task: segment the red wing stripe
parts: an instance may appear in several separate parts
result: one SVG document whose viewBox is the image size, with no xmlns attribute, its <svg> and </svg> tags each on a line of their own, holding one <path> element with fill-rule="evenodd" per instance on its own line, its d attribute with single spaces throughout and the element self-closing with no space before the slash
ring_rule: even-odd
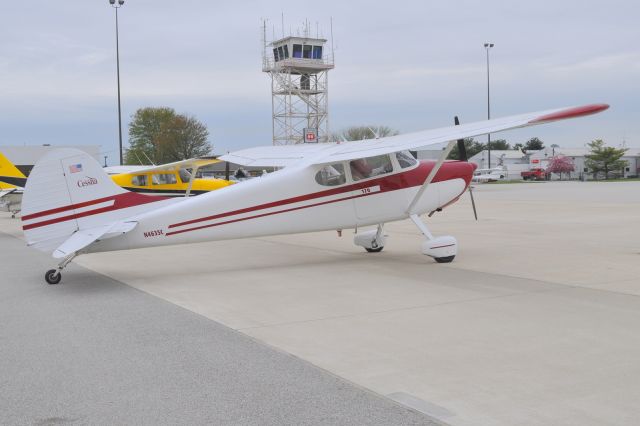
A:
<svg viewBox="0 0 640 426">
<path fill-rule="evenodd" d="M 572 118 L 584 116 L 594 114 L 605 110 L 609 108 L 609 104 L 593 104 L 589 105 L 567 109 L 550 114 L 539 117 L 530 121 L 531 124 Z"/>
<path fill-rule="evenodd" d="M 362 194 L 317 203 L 271 212 L 242 218 L 234 219 L 222 222 L 185 229 L 177 231 L 169 232 L 166 235 L 168 236 L 196 230 L 228 224 L 242 221 L 264 217 L 308 208 L 332 203 L 349 200 L 365 196 L 379 194 L 377 193 L 372 193 Z"/>
</svg>

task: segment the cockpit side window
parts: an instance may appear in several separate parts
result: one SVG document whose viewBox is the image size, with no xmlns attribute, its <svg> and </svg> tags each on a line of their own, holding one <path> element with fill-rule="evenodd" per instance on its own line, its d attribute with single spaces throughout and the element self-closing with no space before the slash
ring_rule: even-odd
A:
<svg viewBox="0 0 640 426">
<path fill-rule="evenodd" d="M 315 178 L 316 182 L 321 185 L 326 186 L 335 186 L 344 184 L 346 181 L 345 169 L 343 163 L 334 163 L 336 164 L 327 165 L 323 167 L 316 173 Z"/>
<path fill-rule="evenodd" d="M 409 151 L 400 151 L 395 154 L 398 162 L 401 168 L 403 169 L 411 167 L 418 163 L 417 162 L 417 161 Z"/>
<path fill-rule="evenodd" d="M 393 166 L 389 155 L 381 155 L 372 157 L 364 158 L 351 161 L 350 164 L 351 173 L 354 181 L 365 179 L 386 174 L 393 172 Z"/>
<path fill-rule="evenodd" d="M 176 176 L 175 174 L 171 173 L 164 173 L 160 174 L 153 174 L 152 177 L 152 182 L 154 185 L 175 184 L 177 183 Z"/>
<path fill-rule="evenodd" d="M 131 179 L 132 185 L 137 186 L 147 186 L 147 176 L 145 175 L 134 175 Z"/>
</svg>

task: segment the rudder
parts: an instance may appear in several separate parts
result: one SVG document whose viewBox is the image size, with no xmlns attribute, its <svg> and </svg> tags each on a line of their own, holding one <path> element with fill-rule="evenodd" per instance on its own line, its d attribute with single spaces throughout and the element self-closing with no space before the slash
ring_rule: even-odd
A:
<svg viewBox="0 0 640 426">
<path fill-rule="evenodd" d="M 78 150 L 65 148 L 51 151 L 37 162 L 30 175 L 25 188 L 22 204 L 22 218 L 23 228 L 27 242 L 30 246 L 46 252 L 52 252 L 77 231 L 104 225 L 120 220 L 141 211 L 132 207 L 162 200 L 162 197 L 152 197 L 129 192 L 115 184 L 103 170 L 98 162 L 86 153 Z"/>
</svg>

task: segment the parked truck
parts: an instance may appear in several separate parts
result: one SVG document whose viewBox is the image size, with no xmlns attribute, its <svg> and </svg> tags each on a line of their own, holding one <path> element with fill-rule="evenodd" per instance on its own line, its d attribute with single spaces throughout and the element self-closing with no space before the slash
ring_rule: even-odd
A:
<svg viewBox="0 0 640 426">
<path fill-rule="evenodd" d="M 522 179 L 525 180 L 543 181 L 548 179 L 548 174 L 545 169 L 541 168 L 534 168 L 527 171 L 522 171 L 521 174 Z"/>
</svg>

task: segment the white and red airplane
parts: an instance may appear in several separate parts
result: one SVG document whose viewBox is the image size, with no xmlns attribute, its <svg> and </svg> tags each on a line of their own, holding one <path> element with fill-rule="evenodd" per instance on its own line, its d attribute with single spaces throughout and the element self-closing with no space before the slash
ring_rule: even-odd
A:
<svg viewBox="0 0 640 426">
<path fill-rule="evenodd" d="M 228 154 L 220 159 L 243 165 L 283 168 L 268 175 L 189 199 L 167 199 L 126 191 L 111 180 L 96 161 L 86 154 L 76 150 L 62 149 L 50 152 L 35 165 L 27 182 L 22 203 L 22 225 L 28 245 L 49 253 L 61 261 L 57 268 L 46 271 L 45 278 L 50 285 L 60 283 L 62 269 L 78 254 L 207 241 L 329 230 L 355 229 L 376 224 L 378 229 L 356 233 L 354 243 L 371 252 L 381 251 L 387 241 L 382 229 L 385 223 L 410 218 L 425 237 L 421 251 L 439 262 L 451 262 L 457 253 L 457 242 L 453 236 L 434 237 L 420 218 L 421 214 L 439 210 L 456 201 L 470 184 L 475 165 L 462 161 L 444 161 L 458 139 L 594 114 L 609 108 L 605 103 L 578 107 L 557 109 L 365 141 L 252 148 Z M 438 161 L 416 161 L 407 150 L 449 142 Z"/>
</svg>

